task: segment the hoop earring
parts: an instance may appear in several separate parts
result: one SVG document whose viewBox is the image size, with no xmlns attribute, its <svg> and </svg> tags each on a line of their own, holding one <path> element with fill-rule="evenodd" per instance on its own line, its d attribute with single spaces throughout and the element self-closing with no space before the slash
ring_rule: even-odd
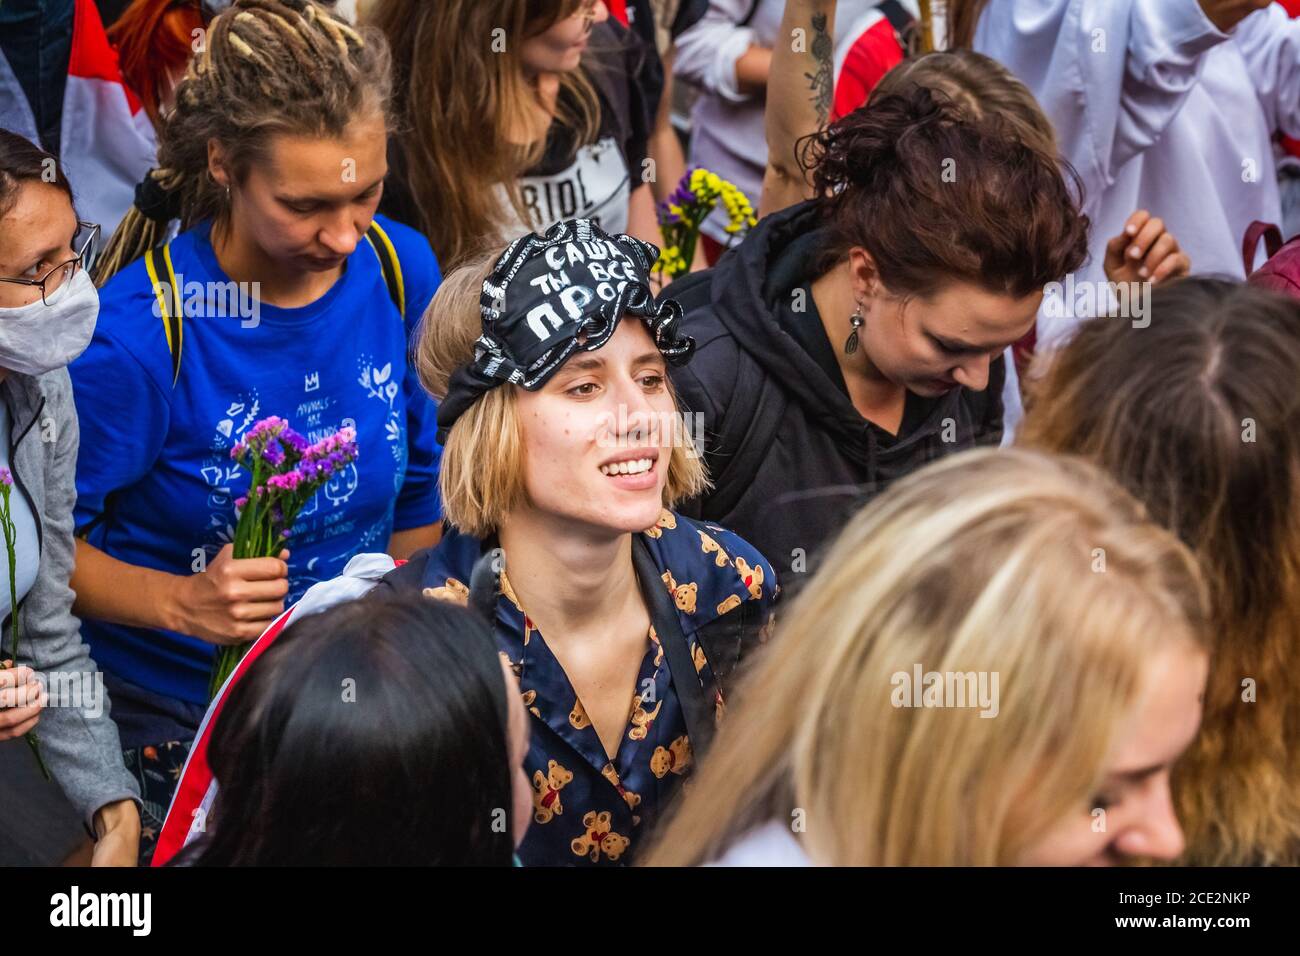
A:
<svg viewBox="0 0 1300 956">
<path fill-rule="evenodd" d="M 852 330 L 845 343 L 844 348 L 844 352 L 849 355 L 853 354 L 857 351 L 859 344 L 859 329 L 864 323 L 864 319 L 862 313 L 862 305 L 858 301 L 855 311 L 850 319 Z"/>
</svg>

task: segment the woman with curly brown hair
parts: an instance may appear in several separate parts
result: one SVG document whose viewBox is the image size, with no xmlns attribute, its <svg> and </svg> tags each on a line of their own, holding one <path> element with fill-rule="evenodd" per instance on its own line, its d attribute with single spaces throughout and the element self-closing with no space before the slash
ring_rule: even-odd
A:
<svg viewBox="0 0 1300 956">
<path fill-rule="evenodd" d="M 1032 392 L 1021 442 L 1039 448 L 1091 457 L 1145 504 L 1154 519 L 1177 533 L 1198 555 L 1211 589 L 1214 643 L 1202 729 L 1175 776 L 1175 794 L 1188 843 L 1184 862 L 1201 865 L 1298 864 L 1300 858 L 1300 700 L 1292 685 L 1300 660 L 1300 397 L 1300 304 L 1272 293 L 1213 278 L 1182 280 L 1153 292 L 1149 326 L 1105 318 L 1082 326 Z"/>
<path fill-rule="evenodd" d="M 781 570 L 804 571 L 806 557 L 840 529 L 857 504 L 933 458 L 1001 439 L 1003 350 L 1030 329 L 1046 286 L 1079 266 L 1086 254 L 1088 223 L 1054 158 L 1024 143 L 999 116 L 973 117 L 945 98 L 915 86 L 877 100 L 806 141 L 803 167 L 812 172 L 815 198 L 764 218 L 718 266 L 675 283 L 670 292 L 686 308 L 686 327 L 699 343 L 698 359 L 674 374 L 675 384 L 706 440 L 706 460 L 716 488 L 693 505 L 695 514 L 741 531 Z"/>
</svg>

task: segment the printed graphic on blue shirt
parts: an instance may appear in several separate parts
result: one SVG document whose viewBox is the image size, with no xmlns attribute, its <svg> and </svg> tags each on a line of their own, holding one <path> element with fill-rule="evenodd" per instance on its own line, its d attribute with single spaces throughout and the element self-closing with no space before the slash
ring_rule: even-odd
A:
<svg viewBox="0 0 1300 956">
<path fill-rule="evenodd" d="M 408 362 L 409 337 L 439 282 L 437 266 L 425 240 L 412 230 L 380 219 L 396 249 L 404 280 L 408 315 L 399 317 L 372 246 L 362 239 L 336 283 L 315 303 L 292 309 L 261 303 L 256 324 L 212 306 L 184 317 L 180 368 L 173 385 L 171 354 L 143 263 L 126 268 L 102 290 L 100 319 L 90 348 L 71 368 L 82 438 L 78 470 L 77 527 L 99 521 L 88 540 L 118 560 L 179 575 L 198 572 L 234 537 L 235 500 L 247 493 L 249 477 L 230 457 L 231 449 L 258 420 L 278 415 L 312 442 L 349 425 L 357 430 L 358 460 L 319 490 L 298 516 L 289 541 L 289 602 L 295 601 L 314 583 L 335 577 L 353 555 L 386 550 L 392 531 L 431 525 L 439 519 L 435 409 Z M 148 632 L 87 619 L 82 630 L 97 661 L 104 669 L 153 692 L 195 702 L 204 701 L 213 646 L 188 635 Z M 214 254 L 203 223 L 170 243 L 171 263 L 185 282 L 221 289 L 229 282 Z"/>
</svg>

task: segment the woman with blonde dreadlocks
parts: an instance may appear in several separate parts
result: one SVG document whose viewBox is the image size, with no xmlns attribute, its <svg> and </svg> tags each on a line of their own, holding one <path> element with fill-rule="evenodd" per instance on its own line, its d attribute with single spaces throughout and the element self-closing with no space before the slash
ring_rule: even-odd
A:
<svg viewBox="0 0 1300 956">
<path fill-rule="evenodd" d="M 126 758 L 145 790 L 142 849 L 147 860 L 174 781 L 205 708 L 215 646 L 247 643 L 315 581 L 333 577 L 358 553 L 388 549 L 398 557 L 435 541 L 439 516 L 434 409 L 407 366 L 408 338 L 438 284 L 440 273 L 427 242 L 413 231 L 375 215 L 387 169 L 389 55 L 382 35 L 353 29 L 306 0 L 239 0 L 211 22 L 204 50 L 192 60 L 160 132 L 158 166 L 137 191 L 136 204 L 105 250 L 99 322 L 91 346 L 71 370 L 84 444 L 77 471 L 76 613 L 112 693 Z M 232 466 L 231 449 L 257 420 L 277 415 L 312 442 L 348 424 L 356 429 L 359 453 L 356 463 L 321 489 L 294 524 L 291 551 L 278 558 L 234 559 L 229 541 L 248 476 Z M 171 219 L 179 219 L 183 232 L 168 244 L 162 242 Z"/>
</svg>

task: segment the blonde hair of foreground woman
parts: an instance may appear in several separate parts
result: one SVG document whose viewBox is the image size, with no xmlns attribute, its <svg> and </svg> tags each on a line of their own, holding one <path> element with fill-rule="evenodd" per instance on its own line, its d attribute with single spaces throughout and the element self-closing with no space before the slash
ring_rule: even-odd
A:
<svg viewBox="0 0 1300 956">
<path fill-rule="evenodd" d="M 856 516 L 823 560 L 818 574 L 785 612 L 777 636 L 750 673 L 686 799 L 661 834 L 649 865 L 690 865 L 712 860 L 753 826 L 802 821 L 801 847 L 814 863 L 836 865 L 976 865 L 1103 861 L 1121 854 L 1177 855 L 1182 838 L 1170 806 L 1167 768 L 1195 734 L 1205 671 L 1205 597 L 1193 557 L 1175 537 L 1149 522 L 1135 501 L 1090 464 L 1028 452 L 983 450 L 956 456 L 910 475 Z M 977 708 L 895 707 L 893 676 L 920 663 L 925 671 L 997 672 L 1000 696 L 996 716 L 982 719 Z M 1158 769 L 1136 781 L 1106 782 L 1120 752 L 1142 739 Z M 1156 720 L 1134 721 L 1155 688 L 1178 685 L 1177 704 Z M 1106 832 L 1095 832 L 1096 808 L 1109 802 Z"/>
</svg>

